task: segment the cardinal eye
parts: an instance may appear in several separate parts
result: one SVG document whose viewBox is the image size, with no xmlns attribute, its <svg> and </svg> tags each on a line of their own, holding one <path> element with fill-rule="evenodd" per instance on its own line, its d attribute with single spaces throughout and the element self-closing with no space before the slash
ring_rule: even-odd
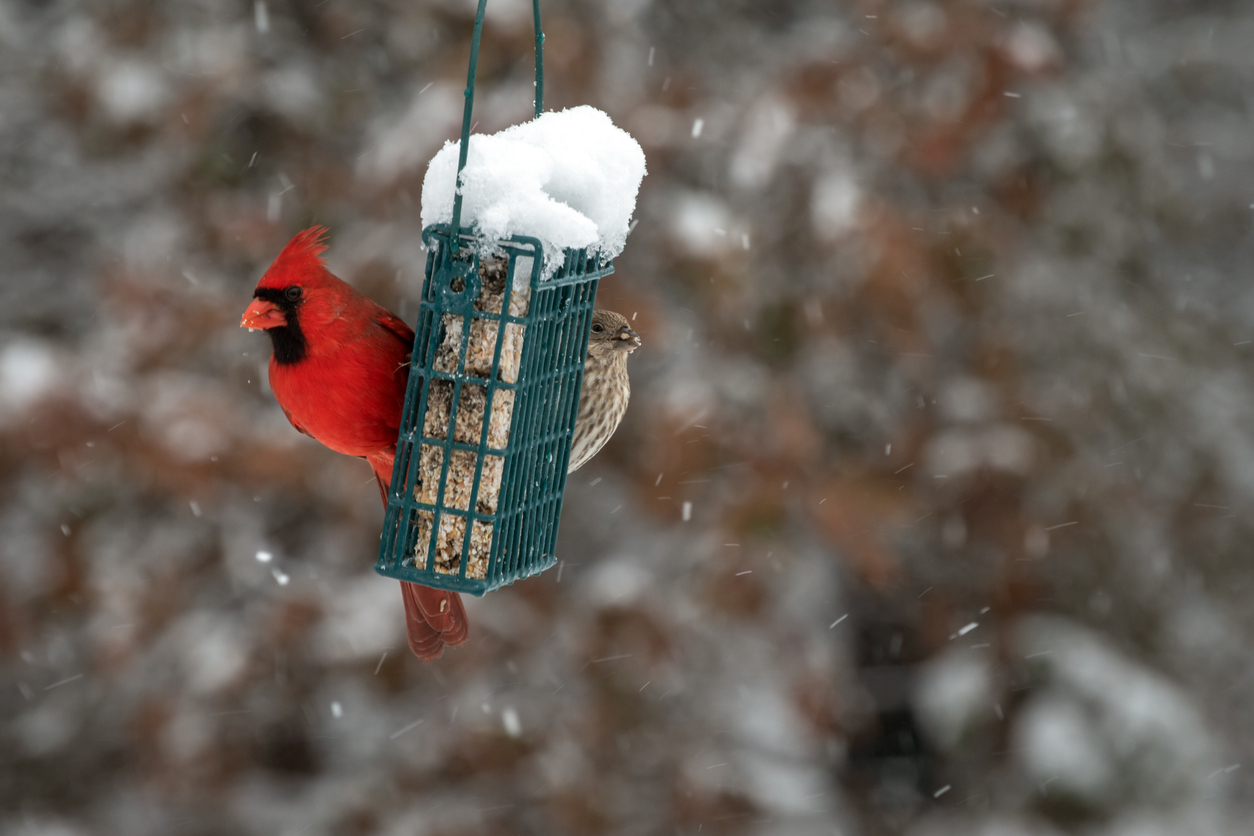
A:
<svg viewBox="0 0 1254 836">
<path fill-rule="evenodd" d="M 291 286 L 285 289 L 284 294 L 285 298 L 290 301 L 296 301 L 300 299 L 302 295 L 302 289 L 298 286 Z"/>
<path fill-rule="evenodd" d="M 604 329 L 602 325 L 596 324 L 592 326 L 591 330 L 596 333 L 602 333 Z"/>
</svg>

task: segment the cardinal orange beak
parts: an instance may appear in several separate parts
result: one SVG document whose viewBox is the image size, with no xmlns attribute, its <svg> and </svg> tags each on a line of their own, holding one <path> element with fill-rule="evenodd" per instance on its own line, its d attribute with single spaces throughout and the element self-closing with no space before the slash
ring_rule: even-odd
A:
<svg viewBox="0 0 1254 836">
<path fill-rule="evenodd" d="M 241 327 L 252 329 L 267 329 L 287 325 L 285 314 L 273 303 L 256 297 L 244 313 L 240 323 Z"/>
</svg>

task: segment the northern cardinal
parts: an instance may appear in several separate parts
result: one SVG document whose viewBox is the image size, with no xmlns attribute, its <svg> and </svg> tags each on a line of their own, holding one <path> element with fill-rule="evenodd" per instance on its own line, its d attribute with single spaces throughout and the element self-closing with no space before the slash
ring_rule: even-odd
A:
<svg viewBox="0 0 1254 836">
<path fill-rule="evenodd" d="M 627 364 L 627 356 L 642 344 L 624 316 L 611 311 L 597 309 L 593 314 L 583 381 L 568 469 L 568 473 L 575 471 L 595 455 L 614 433 L 627 409 L 630 392 Z"/>
<path fill-rule="evenodd" d="M 328 271 L 322 259 L 326 229 L 318 226 L 302 231 L 290 241 L 260 279 L 240 326 L 265 330 L 272 340 L 273 354 L 269 364 L 269 382 L 277 400 L 293 427 L 339 453 L 365 458 L 375 474 L 385 506 L 401 421 L 414 333 L 400 318 L 370 300 Z M 409 647 L 424 662 L 440 657 L 444 647 L 464 644 L 468 634 L 468 622 L 459 593 L 402 582 Z"/>
</svg>

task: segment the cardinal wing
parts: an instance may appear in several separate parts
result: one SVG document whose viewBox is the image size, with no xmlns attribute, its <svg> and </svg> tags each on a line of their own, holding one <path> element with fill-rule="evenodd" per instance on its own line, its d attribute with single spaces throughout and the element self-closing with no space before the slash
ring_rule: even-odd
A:
<svg viewBox="0 0 1254 836">
<path fill-rule="evenodd" d="M 312 438 L 312 434 L 309 432 L 294 419 L 288 409 L 280 404 L 282 410 L 285 416 L 296 430 L 301 433 Z"/>
<path fill-rule="evenodd" d="M 382 327 L 403 343 L 406 353 L 412 349 L 415 336 L 414 332 L 400 317 L 379 306 L 377 320 Z"/>
</svg>

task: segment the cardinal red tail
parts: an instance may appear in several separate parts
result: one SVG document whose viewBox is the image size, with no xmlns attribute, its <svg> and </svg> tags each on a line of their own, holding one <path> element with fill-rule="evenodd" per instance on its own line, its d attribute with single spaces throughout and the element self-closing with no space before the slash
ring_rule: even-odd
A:
<svg viewBox="0 0 1254 836">
<path fill-rule="evenodd" d="M 413 653 L 422 661 L 431 661 L 440 657 L 445 646 L 455 647 L 464 644 L 468 636 L 468 621 L 459 593 L 409 583 L 401 582 L 402 596 L 406 613 L 406 625 L 409 645 Z M 387 505 L 387 487 L 390 481 L 394 455 L 388 452 L 366 457 L 376 476 L 383 504 Z"/>
<path fill-rule="evenodd" d="M 406 613 L 408 639 L 411 650 L 421 661 L 431 661 L 440 657 L 446 645 L 454 647 L 463 644 L 468 636 L 468 620 L 458 593 L 402 582 L 401 587 Z"/>
</svg>

